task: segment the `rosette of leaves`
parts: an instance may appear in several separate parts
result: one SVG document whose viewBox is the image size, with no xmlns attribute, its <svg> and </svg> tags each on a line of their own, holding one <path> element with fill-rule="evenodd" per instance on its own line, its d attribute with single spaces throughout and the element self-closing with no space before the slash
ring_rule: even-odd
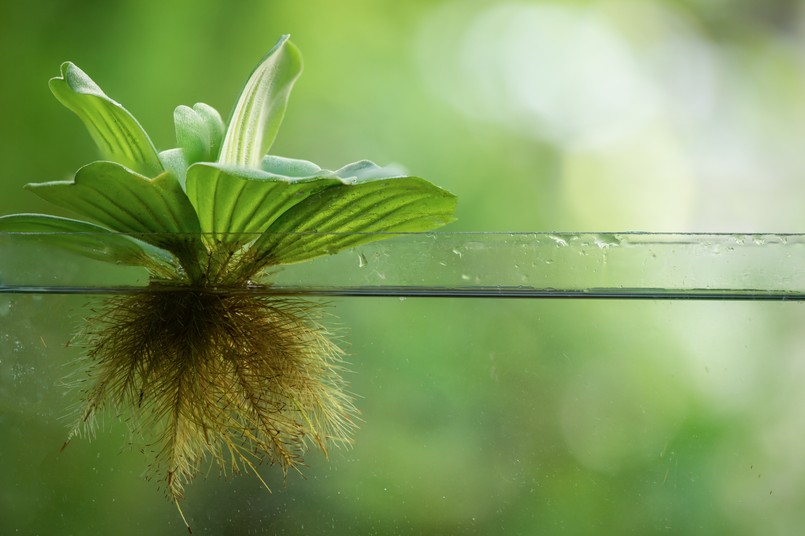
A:
<svg viewBox="0 0 805 536">
<path fill-rule="evenodd" d="M 249 77 L 226 125 L 217 111 L 204 103 L 176 108 L 174 118 L 178 148 L 158 152 L 139 122 L 73 63 L 63 63 L 60 76 L 49 81 L 54 96 L 82 120 L 104 157 L 79 169 L 72 180 L 29 184 L 25 188 L 82 219 L 40 214 L 18 214 L 0 217 L 0 231 L 42 232 L 51 244 L 95 259 L 147 268 L 153 281 L 147 292 L 111 298 L 86 325 L 87 373 L 83 383 L 84 401 L 71 436 L 92 431 L 96 412 L 109 406 L 126 418 L 154 456 L 152 472 L 165 482 L 167 494 L 178 503 L 186 483 L 197 473 L 204 459 L 216 460 L 225 472 L 237 472 L 262 462 L 277 463 L 285 471 L 299 466 L 308 442 L 325 450 L 328 443 L 349 443 L 354 409 L 340 377 L 340 352 L 318 320 L 315 306 L 300 300 L 242 292 L 227 293 L 220 290 L 245 288 L 256 275 L 275 266 L 300 262 L 387 237 L 386 233 L 427 231 L 453 221 L 456 197 L 426 181 L 362 160 L 331 172 L 307 161 L 268 155 L 286 110 L 289 94 L 302 69 L 301 53 L 284 35 Z"/>
</svg>

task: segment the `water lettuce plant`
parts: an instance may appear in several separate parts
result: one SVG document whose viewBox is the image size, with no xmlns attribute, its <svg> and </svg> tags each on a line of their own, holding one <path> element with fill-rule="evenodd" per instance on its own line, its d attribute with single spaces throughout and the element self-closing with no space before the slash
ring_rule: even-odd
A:
<svg viewBox="0 0 805 536">
<path fill-rule="evenodd" d="M 387 237 L 381 233 L 426 231 L 453 221 L 456 197 L 426 181 L 363 160 L 331 171 L 308 162 L 268 154 L 286 110 L 290 92 L 302 69 L 301 53 L 285 35 L 252 72 L 239 97 L 227 125 L 210 105 L 179 106 L 174 113 L 177 147 L 159 153 L 140 123 L 73 63 L 62 64 L 60 76 L 49 81 L 53 95 L 83 121 L 103 157 L 80 168 L 71 180 L 28 184 L 26 189 L 83 219 L 41 214 L 17 214 L 0 217 L 0 231 L 42 233 L 53 247 L 65 248 L 94 259 L 147 268 L 152 282 L 146 292 L 109 298 L 87 323 L 84 338 L 87 365 L 81 388 L 84 400 L 69 437 L 92 432 L 97 413 L 109 407 L 126 419 L 154 457 L 151 468 L 177 506 L 185 487 L 207 459 L 215 460 L 226 473 L 253 470 L 262 462 L 298 469 L 309 442 L 326 452 L 327 443 L 349 443 L 354 423 L 352 401 L 341 379 L 341 353 L 319 318 L 317 306 L 303 300 L 247 291 L 255 277 L 281 265 L 300 262 Z"/>
</svg>

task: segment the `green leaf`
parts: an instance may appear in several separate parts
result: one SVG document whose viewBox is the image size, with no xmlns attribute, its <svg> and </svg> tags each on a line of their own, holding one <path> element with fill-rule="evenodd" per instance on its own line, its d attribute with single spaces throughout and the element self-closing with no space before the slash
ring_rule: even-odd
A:
<svg viewBox="0 0 805 536">
<path fill-rule="evenodd" d="M 215 240 L 247 242 L 252 239 L 235 236 L 225 234 L 262 233 L 283 213 L 310 196 L 324 189 L 343 184 L 339 179 L 318 177 L 299 179 L 281 177 L 256 169 L 235 168 L 216 164 L 197 163 L 188 169 L 186 184 L 187 194 L 197 213 L 203 233 L 211 233 Z"/>
<path fill-rule="evenodd" d="M 384 178 L 401 177 L 405 175 L 405 171 L 400 166 L 390 165 L 382 167 L 369 160 L 362 160 L 347 165 L 333 172 L 334 176 L 344 179 L 351 179 L 359 181 Z"/>
<path fill-rule="evenodd" d="M 330 176 L 331 172 L 323 170 L 313 162 L 271 155 L 265 155 L 261 162 L 260 169 L 274 175 L 297 178 L 319 177 Z"/>
<path fill-rule="evenodd" d="M 125 233 L 142 233 L 142 240 L 174 253 L 192 278 L 200 274 L 200 259 L 205 250 L 200 240 L 200 226 L 193 207 L 175 177 L 170 173 L 164 173 L 151 180 L 116 163 L 99 161 L 87 165 L 78 170 L 73 181 L 62 181 L 28 184 L 27 188 L 49 202 L 93 220 L 112 230 Z"/>
<path fill-rule="evenodd" d="M 169 253 L 125 235 L 115 233 L 103 227 L 83 221 L 42 214 L 17 214 L 0 217 L 0 232 L 34 233 L 33 237 L 50 245 L 80 254 L 86 257 L 107 262 L 151 268 L 156 264 L 169 267 L 171 263 Z"/>
<path fill-rule="evenodd" d="M 29 184 L 25 187 L 52 203 L 97 221 L 113 230 L 128 233 L 200 233 L 200 228 L 193 207 L 172 175 L 165 173 L 152 180 L 113 162 L 98 161 L 87 165 L 78 170 L 73 181 L 59 181 Z"/>
<path fill-rule="evenodd" d="M 302 69 L 301 53 L 289 40 L 289 35 L 284 35 L 262 60 L 246 83 L 236 104 L 231 117 L 218 161 L 222 163 L 251 168 L 258 168 L 262 158 L 268 151 L 274 140 L 285 113 L 290 92 Z"/>
<path fill-rule="evenodd" d="M 363 160 L 346 165 L 335 171 L 326 170 L 311 162 L 304 160 L 300 160 L 271 155 L 266 155 L 262 160 L 260 167 L 263 170 L 276 175 L 299 178 L 312 177 L 335 177 L 352 181 L 383 178 L 401 177 L 406 175 L 404 169 L 396 165 L 380 166 L 368 160 Z"/>
<path fill-rule="evenodd" d="M 189 165 L 185 156 L 183 148 L 174 148 L 163 151 L 159 153 L 159 159 L 165 171 L 173 174 L 177 179 L 180 185 L 184 186 L 185 177 L 188 166 Z"/>
<path fill-rule="evenodd" d="M 72 63 L 66 62 L 61 67 L 62 76 L 50 80 L 50 89 L 59 101 L 78 116 L 86 126 L 104 158 L 121 164 L 148 176 L 155 176 L 161 172 L 162 168 L 155 148 L 145 131 L 133 116 L 121 105 L 108 97 L 92 79 Z"/>
<path fill-rule="evenodd" d="M 456 202 L 455 196 L 416 176 L 375 180 L 332 187 L 309 197 L 281 215 L 252 246 L 254 263 L 245 269 L 250 270 L 266 265 L 295 263 L 389 237 L 378 233 L 420 232 L 434 229 L 453 221 Z"/>
<path fill-rule="evenodd" d="M 196 103 L 192 108 L 183 105 L 176 108 L 174 112 L 174 119 L 177 143 L 183 150 L 188 165 L 198 162 L 212 162 L 217 159 L 223 139 L 225 127 L 220 115 L 214 108 L 203 103 Z"/>
</svg>

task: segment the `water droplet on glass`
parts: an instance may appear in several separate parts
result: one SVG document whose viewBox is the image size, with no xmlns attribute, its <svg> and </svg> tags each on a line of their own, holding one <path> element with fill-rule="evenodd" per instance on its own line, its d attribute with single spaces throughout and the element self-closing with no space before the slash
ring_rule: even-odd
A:
<svg viewBox="0 0 805 536">
<path fill-rule="evenodd" d="M 363 267 L 367 266 L 368 262 L 364 254 L 360 253 L 358 257 L 358 264 L 359 268 L 363 268 Z"/>
<path fill-rule="evenodd" d="M 454 248 L 453 250 L 452 248 L 452 252 L 460 257 L 462 256 L 461 250 L 460 252 L 458 249 Z"/>
</svg>

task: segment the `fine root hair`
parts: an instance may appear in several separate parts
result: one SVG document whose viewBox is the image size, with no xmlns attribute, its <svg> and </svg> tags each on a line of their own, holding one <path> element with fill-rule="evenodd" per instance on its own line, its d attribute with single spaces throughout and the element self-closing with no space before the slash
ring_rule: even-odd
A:
<svg viewBox="0 0 805 536">
<path fill-rule="evenodd" d="M 198 473 L 205 460 L 212 460 L 228 475 L 248 469 L 258 475 L 257 466 L 264 463 L 280 465 L 284 473 L 301 467 L 306 449 L 312 444 L 327 453 L 328 444 L 349 445 L 354 427 L 355 409 L 343 379 L 342 351 L 332 341 L 332 334 L 320 323 L 321 305 L 295 298 L 242 293 L 219 293 L 188 288 L 111 297 L 88 320 L 83 342 L 86 347 L 86 375 L 80 385 L 84 401 L 70 436 L 93 433 L 97 414 L 108 407 L 124 418 L 154 456 L 149 473 L 163 481 L 167 495 L 175 502 L 184 496 L 184 486 Z"/>
</svg>

